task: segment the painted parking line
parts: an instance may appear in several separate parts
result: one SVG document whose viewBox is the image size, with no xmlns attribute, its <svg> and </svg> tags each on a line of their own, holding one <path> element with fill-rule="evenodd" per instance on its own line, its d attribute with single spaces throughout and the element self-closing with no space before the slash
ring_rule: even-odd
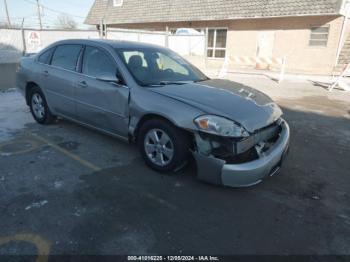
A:
<svg viewBox="0 0 350 262">
<path fill-rule="evenodd" d="M 76 161 L 82 165 L 94 171 L 100 171 L 103 169 L 102 168 L 88 161 L 83 159 L 77 155 L 73 153 L 72 153 L 65 149 L 59 146 L 45 138 L 41 137 L 36 134 L 29 132 L 28 134 L 35 138 L 35 139 L 44 143 L 51 147 L 70 158 Z"/>
<path fill-rule="evenodd" d="M 28 134 L 30 135 L 39 141 L 46 144 L 51 147 L 67 156 L 72 159 L 78 162 L 82 165 L 94 171 L 100 171 L 103 169 L 102 168 L 87 161 L 83 159 L 77 155 L 70 152 L 52 142 L 45 138 L 41 137 L 36 134 L 29 132 Z M 174 210 L 178 208 L 174 205 L 163 199 L 148 192 L 144 193 L 142 193 L 143 196 L 162 205 L 167 207 L 168 208 Z M 134 192 L 135 192 L 135 188 L 128 187 L 128 189 Z"/>
<path fill-rule="evenodd" d="M 35 234 L 31 234 L 21 233 L 23 234 L 18 234 L 11 236 L 0 237 L 0 246 L 13 242 L 24 242 L 32 244 L 36 247 L 37 251 L 37 257 L 36 262 L 47 262 L 50 251 L 50 246 L 51 246 L 50 242 L 46 240 L 40 236 Z"/>
<path fill-rule="evenodd" d="M 0 143 L 0 156 L 10 156 L 24 154 L 31 152 L 39 148 L 40 146 L 38 142 L 39 141 L 32 141 L 28 140 L 21 139 L 13 141 L 12 142 Z"/>
</svg>

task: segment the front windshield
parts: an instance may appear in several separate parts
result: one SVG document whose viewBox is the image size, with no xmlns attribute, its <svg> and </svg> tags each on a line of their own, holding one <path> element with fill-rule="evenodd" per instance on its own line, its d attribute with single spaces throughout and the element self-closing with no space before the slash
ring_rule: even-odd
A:
<svg viewBox="0 0 350 262">
<path fill-rule="evenodd" d="M 199 70 L 172 51 L 164 49 L 148 48 L 140 48 L 138 49 L 117 49 L 116 51 L 138 83 L 143 86 L 149 86 L 169 84 L 179 84 L 189 82 L 197 82 L 209 79 Z"/>
</svg>

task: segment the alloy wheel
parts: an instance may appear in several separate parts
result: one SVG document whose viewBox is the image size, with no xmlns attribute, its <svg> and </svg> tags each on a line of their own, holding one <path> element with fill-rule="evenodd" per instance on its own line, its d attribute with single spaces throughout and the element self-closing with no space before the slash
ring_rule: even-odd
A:
<svg viewBox="0 0 350 262">
<path fill-rule="evenodd" d="M 42 96 L 38 93 L 34 93 L 31 100 L 33 112 L 35 116 L 39 119 L 43 119 L 45 116 L 45 107 L 44 102 Z"/>
<path fill-rule="evenodd" d="M 174 146 L 172 141 L 170 137 L 163 130 L 157 129 L 150 129 L 146 135 L 144 141 L 144 147 L 147 157 L 155 164 L 159 166 L 165 166 L 170 163 L 174 156 Z"/>
</svg>

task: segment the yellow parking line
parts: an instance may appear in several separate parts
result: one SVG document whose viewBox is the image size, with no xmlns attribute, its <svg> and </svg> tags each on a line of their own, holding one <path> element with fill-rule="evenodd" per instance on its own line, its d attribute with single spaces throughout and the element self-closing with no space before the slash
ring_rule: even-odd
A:
<svg viewBox="0 0 350 262">
<path fill-rule="evenodd" d="M 48 257 L 50 252 L 50 244 L 49 242 L 38 235 L 34 234 L 17 234 L 12 236 L 0 237 L 0 246 L 4 245 L 11 242 L 25 242 L 30 243 L 36 246 L 37 250 L 37 254 L 38 256 L 36 260 L 36 262 L 44 262 L 48 261 Z"/>
<path fill-rule="evenodd" d="M 0 155 L 9 156 L 17 155 L 22 154 L 28 153 L 37 149 L 38 147 L 39 149 L 39 145 L 37 141 L 21 140 L 22 139 L 12 142 L 0 143 Z M 8 152 L 3 148 L 7 148 L 5 147 L 8 146 L 19 144 L 17 143 L 21 143 L 30 145 L 30 147 L 25 149 L 18 150 L 14 152 Z"/>
<path fill-rule="evenodd" d="M 101 168 L 83 159 L 77 155 L 72 153 L 44 138 L 37 135 L 33 133 L 28 133 L 36 139 L 46 144 L 60 152 L 74 160 L 78 162 L 82 165 L 91 169 L 94 171 L 99 171 L 103 168 Z"/>
<path fill-rule="evenodd" d="M 33 133 L 28 134 L 32 136 L 36 139 L 46 144 L 60 152 L 78 162 L 82 165 L 91 169 L 94 171 L 100 171 L 103 169 L 89 162 L 70 152 L 55 144 L 48 140 Z M 150 193 L 144 193 L 142 195 L 165 206 L 169 208 L 174 210 L 178 208 L 174 205 L 161 198 L 154 195 Z M 130 187 L 126 187 L 129 189 L 133 191 L 135 191 L 135 189 Z"/>
</svg>

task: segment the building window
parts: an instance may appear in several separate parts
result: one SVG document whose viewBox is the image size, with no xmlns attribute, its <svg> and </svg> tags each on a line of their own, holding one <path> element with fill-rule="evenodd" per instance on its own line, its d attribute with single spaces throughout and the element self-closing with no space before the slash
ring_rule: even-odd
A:
<svg viewBox="0 0 350 262">
<path fill-rule="evenodd" d="M 209 29 L 208 32 L 207 54 L 207 57 L 214 58 L 224 58 L 226 54 L 226 49 L 227 33 L 227 29 Z"/>
<path fill-rule="evenodd" d="M 329 26 L 316 26 L 311 28 L 311 33 L 310 37 L 309 46 L 321 46 L 326 47 L 328 42 L 329 30 Z"/>
<path fill-rule="evenodd" d="M 113 0 L 113 5 L 114 7 L 118 7 L 122 6 L 123 2 L 123 0 Z"/>
</svg>

